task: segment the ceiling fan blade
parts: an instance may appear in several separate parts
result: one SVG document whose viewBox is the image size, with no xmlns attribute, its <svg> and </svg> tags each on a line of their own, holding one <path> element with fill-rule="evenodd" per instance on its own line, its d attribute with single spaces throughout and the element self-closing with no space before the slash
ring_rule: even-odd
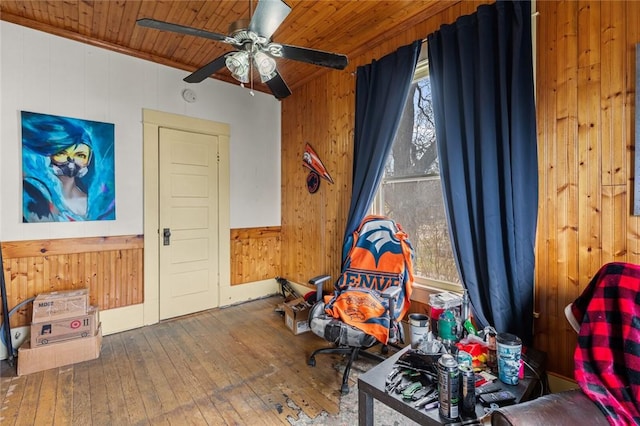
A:
<svg viewBox="0 0 640 426">
<path fill-rule="evenodd" d="M 225 35 L 215 33 L 207 31 L 172 23 L 156 20 L 149 18 L 143 18 L 136 21 L 137 24 L 144 27 L 167 31 L 188 35 L 202 37 L 213 40 L 220 41 L 232 44 L 235 40 L 231 39 Z"/>
<path fill-rule="evenodd" d="M 275 72 L 275 76 L 266 82 L 267 85 L 273 94 L 277 99 L 283 99 L 292 94 L 288 86 L 281 76 L 277 70 Z"/>
<path fill-rule="evenodd" d="M 225 66 L 225 61 L 228 54 L 233 52 L 228 52 L 193 72 L 193 73 L 183 79 L 185 82 L 192 83 L 197 83 L 201 82 L 211 75 L 218 71 L 220 69 Z"/>
<path fill-rule="evenodd" d="M 304 62 L 320 66 L 332 68 L 340 70 L 344 69 L 348 64 L 348 59 L 345 55 L 327 52 L 319 50 L 311 49 L 283 44 L 281 54 L 283 58 Z"/>
<path fill-rule="evenodd" d="M 259 0 L 258 4 L 249 24 L 249 29 L 260 36 L 270 39 L 273 34 L 278 28 L 291 11 L 291 8 L 281 0 Z"/>
</svg>

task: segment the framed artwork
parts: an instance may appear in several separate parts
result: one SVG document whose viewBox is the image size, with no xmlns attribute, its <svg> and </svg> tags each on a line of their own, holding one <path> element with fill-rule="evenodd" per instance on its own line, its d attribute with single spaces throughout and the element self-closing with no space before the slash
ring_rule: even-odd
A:
<svg viewBox="0 0 640 426">
<path fill-rule="evenodd" d="M 52 115 L 21 111 L 23 193 L 22 206 L 24 223 L 115 220 L 114 129 L 114 124 Z"/>
</svg>

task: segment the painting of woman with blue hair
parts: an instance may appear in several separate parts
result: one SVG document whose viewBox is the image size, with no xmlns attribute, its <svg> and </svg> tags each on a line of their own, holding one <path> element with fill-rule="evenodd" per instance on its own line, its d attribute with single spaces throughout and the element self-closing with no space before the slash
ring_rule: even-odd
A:
<svg viewBox="0 0 640 426">
<path fill-rule="evenodd" d="M 114 138 L 114 124 L 22 111 L 21 115 L 22 133 L 23 207 L 23 222 L 56 222 L 110 220 L 115 220 Z"/>
</svg>

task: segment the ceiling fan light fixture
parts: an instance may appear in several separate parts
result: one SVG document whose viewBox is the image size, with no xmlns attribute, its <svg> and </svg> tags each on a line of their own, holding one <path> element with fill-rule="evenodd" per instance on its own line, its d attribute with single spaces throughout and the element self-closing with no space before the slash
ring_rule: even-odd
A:
<svg viewBox="0 0 640 426">
<path fill-rule="evenodd" d="M 225 63 L 234 78 L 239 81 L 243 83 L 249 83 L 249 53 L 246 51 L 239 51 L 231 54 L 226 57 Z"/>
<path fill-rule="evenodd" d="M 265 83 L 269 81 L 274 78 L 277 75 L 274 71 L 273 73 L 267 74 L 260 74 L 261 82 L 264 83 Z"/>
<path fill-rule="evenodd" d="M 259 73 L 261 77 L 261 81 L 264 83 L 269 80 L 275 76 L 276 64 L 275 60 L 271 57 L 261 51 L 257 51 L 254 55 L 254 62 Z"/>
</svg>

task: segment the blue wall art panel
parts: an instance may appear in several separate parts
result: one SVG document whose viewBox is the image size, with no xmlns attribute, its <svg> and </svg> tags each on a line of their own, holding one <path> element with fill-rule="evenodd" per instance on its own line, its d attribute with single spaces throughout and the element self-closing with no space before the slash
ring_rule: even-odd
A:
<svg viewBox="0 0 640 426">
<path fill-rule="evenodd" d="M 115 220 L 114 131 L 114 124 L 45 114 L 21 111 L 22 147 L 23 193 L 22 207 L 23 211 L 23 222 L 59 222 Z"/>
</svg>

